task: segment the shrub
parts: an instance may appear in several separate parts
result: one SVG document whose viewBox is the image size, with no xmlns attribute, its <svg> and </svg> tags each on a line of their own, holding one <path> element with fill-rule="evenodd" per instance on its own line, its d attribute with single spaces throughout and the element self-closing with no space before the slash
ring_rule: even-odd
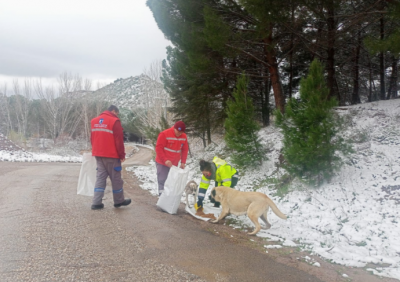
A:
<svg viewBox="0 0 400 282">
<path fill-rule="evenodd" d="M 265 153 L 258 136 L 257 133 L 260 128 L 254 117 L 255 116 L 253 104 L 251 99 L 247 94 L 247 89 L 248 79 L 243 73 L 238 79 L 233 95 L 234 99 L 227 101 L 227 117 L 225 121 L 225 131 L 226 129 L 225 140 L 228 148 L 232 150 L 232 162 L 240 166 L 255 166 L 260 165 L 265 157 Z"/>
<path fill-rule="evenodd" d="M 330 180 L 335 170 L 342 164 L 338 152 L 347 153 L 351 150 L 340 135 L 341 124 L 340 119 L 333 111 L 333 107 L 337 106 L 337 100 L 329 98 L 329 90 L 326 85 L 323 74 L 323 67 L 318 60 L 314 60 L 311 64 L 308 76 L 302 79 L 300 86 L 300 99 L 291 98 L 288 102 L 285 115 L 276 110 L 277 120 L 277 125 L 282 131 L 284 136 L 282 153 L 286 161 L 284 166 L 290 174 L 320 184 L 324 178 Z"/>
</svg>

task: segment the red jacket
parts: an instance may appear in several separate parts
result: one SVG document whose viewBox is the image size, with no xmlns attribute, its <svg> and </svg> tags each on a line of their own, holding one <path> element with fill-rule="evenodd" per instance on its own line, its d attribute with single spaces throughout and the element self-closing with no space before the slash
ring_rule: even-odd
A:
<svg viewBox="0 0 400 282">
<path fill-rule="evenodd" d="M 123 136 L 123 129 L 120 121 L 118 117 L 109 111 L 105 111 L 97 117 L 91 120 L 91 132 L 92 154 L 94 156 L 113 158 L 124 159 L 125 157 L 125 152 Z"/>
<path fill-rule="evenodd" d="M 177 166 L 180 160 L 185 165 L 187 157 L 188 151 L 188 145 L 186 133 L 182 133 L 178 138 L 175 134 L 174 127 L 168 129 L 161 132 L 158 137 L 156 145 L 156 162 L 160 164 L 164 165 L 167 160 L 171 161 L 173 165 Z"/>
</svg>

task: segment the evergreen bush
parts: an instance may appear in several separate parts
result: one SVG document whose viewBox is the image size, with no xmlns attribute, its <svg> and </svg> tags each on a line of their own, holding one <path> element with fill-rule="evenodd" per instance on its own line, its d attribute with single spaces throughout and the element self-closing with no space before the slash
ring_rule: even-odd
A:
<svg viewBox="0 0 400 282">
<path fill-rule="evenodd" d="M 144 126 L 143 129 L 144 132 L 146 137 L 150 140 L 152 145 L 155 147 L 157 142 L 158 137 L 161 132 L 169 128 L 168 121 L 164 118 L 166 117 L 162 116 L 159 122 L 159 127 L 148 126 Z"/>
<path fill-rule="evenodd" d="M 323 73 L 323 67 L 318 60 L 314 60 L 311 64 L 308 76 L 301 80 L 300 89 L 300 99 L 293 98 L 289 100 L 284 114 L 276 111 L 277 118 L 275 123 L 282 131 L 284 136 L 283 141 L 283 155 L 285 159 L 284 168 L 291 174 L 300 178 L 305 179 L 312 183 L 320 184 L 325 179 L 329 180 L 333 176 L 334 172 L 342 164 L 338 152 L 347 153 L 351 150 L 340 135 L 341 123 L 340 117 L 334 113 L 333 108 L 338 105 L 336 99 L 329 99 L 329 90 L 326 84 Z"/>
<path fill-rule="evenodd" d="M 247 94 L 248 79 L 243 73 L 237 80 L 236 88 L 233 93 L 234 100 L 227 100 L 227 117 L 225 121 L 225 139 L 227 147 L 232 150 L 232 161 L 239 166 L 256 166 L 260 165 L 265 157 L 265 153 L 257 133 L 260 128 L 259 124 L 255 121 L 254 114 L 255 116 L 252 100 Z"/>
</svg>

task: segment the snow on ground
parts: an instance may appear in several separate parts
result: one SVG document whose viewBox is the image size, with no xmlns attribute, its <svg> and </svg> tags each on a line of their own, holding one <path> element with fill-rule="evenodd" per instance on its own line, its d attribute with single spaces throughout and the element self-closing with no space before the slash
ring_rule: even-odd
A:
<svg viewBox="0 0 400 282">
<path fill-rule="evenodd" d="M 133 143 L 135 146 L 140 147 L 148 148 L 149 149 L 154 150 L 154 147 L 151 145 L 141 144 Z"/>
<path fill-rule="evenodd" d="M 24 150 L 20 147 L 16 145 L 7 138 L 2 134 L 0 134 L 0 161 L 21 162 L 82 162 L 82 156 L 67 156 L 69 155 L 62 156 L 53 154 L 37 153 L 28 152 Z"/>
<path fill-rule="evenodd" d="M 9 152 L 7 151 L 0 151 L 0 161 L 21 162 L 69 162 L 78 163 L 82 162 L 82 156 L 65 156 L 53 155 L 41 153 L 32 153 L 24 151 Z"/>
<path fill-rule="evenodd" d="M 141 188 L 145 190 L 149 190 L 150 193 L 155 196 L 158 195 L 157 187 L 156 170 L 155 162 L 152 159 L 149 166 L 131 166 L 126 168 L 127 171 L 134 172 L 135 176 L 144 184 L 141 184 Z"/>
<path fill-rule="evenodd" d="M 266 238 L 272 242 L 269 248 L 280 246 L 299 247 L 332 262 L 353 267 L 365 267 L 376 275 L 400 279 L 400 221 L 399 217 L 400 207 L 400 100 L 390 100 L 345 107 L 337 110 L 345 119 L 349 126 L 345 134 L 352 142 L 355 152 L 345 159 L 345 163 L 334 178 L 320 187 L 310 187 L 297 180 L 289 184 L 289 192 L 285 194 L 278 193 L 271 180 L 275 178 L 280 178 L 284 173 L 283 169 L 277 169 L 278 159 L 282 136 L 277 129 L 271 126 L 260 131 L 265 145 L 271 149 L 268 155 L 269 160 L 256 170 L 242 172 L 237 188 L 243 191 L 251 191 L 255 189 L 270 196 L 281 211 L 288 215 L 288 220 L 282 220 L 269 211 L 269 220 L 272 225 L 270 230 L 261 230 L 257 236 Z M 204 151 L 196 153 L 196 157 L 189 159 L 188 166 L 190 170 L 189 179 L 195 179 L 199 184 L 200 176 L 198 165 L 198 158 L 211 160 L 214 155 L 223 157 L 223 143 L 218 146 L 210 146 Z M 152 161 L 148 167 L 132 167 L 127 169 L 134 172 L 144 183 L 141 188 L 149 190 L 156 196 L 156 176 L 155 165 Z M 231 227 L 252 230 L 253 226 L 247 216 L 228 216 L 235 219 Z M 306 261 L 317 267 L 321 266 L 308 257 Z"/>
</svg>

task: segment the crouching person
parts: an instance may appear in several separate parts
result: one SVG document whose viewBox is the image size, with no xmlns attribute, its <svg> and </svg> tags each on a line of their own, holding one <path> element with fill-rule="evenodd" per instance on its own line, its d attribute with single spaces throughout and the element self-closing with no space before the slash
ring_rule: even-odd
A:
<svg viewBox="0 0 400 282">
<path fill-rule="evenodd" d="M 118 208 L 122 206 L 126 206 L 131 203 L 131 199 L 124 199 L 123 182 L 121 175 L 122 167 L 122 163 L 125 159 L 125 152 L 123 136 L 123 129 L 120 121 L 118 117 L 119 111 L 117 107 L 112 104 L 108 109 L 95 118 L 91 120 L 91 133 L 92 155 L 96 157 L 97 169 L 96 181 L 94 191 L 94 195 L 91 209 L 95 210 L 104 208 L 104 204 L 102 202 L 106 186 L 107 177 L 110 177 L 112 185 L 114 203 L 114 207 Z"/>
<path fill-rule="evenodd" d="M 222 186 L 234 188 L 238 182 L 239 178 L 237 170 L 225 161 L 215 156 L 212 162 L 208 162 L 204 160 L 200 160 L 200 169 L 203 175 L 200 183 L 198 195 L 198 200 L 195 206 L 196 211 L 203 210 L 203 201 L 208 188 L 212 179 L 215 183 L 215 187 Z M 214 202 L 214 207 L 219 207 L 221 203 L 217 202 Z"/>
</svg>

